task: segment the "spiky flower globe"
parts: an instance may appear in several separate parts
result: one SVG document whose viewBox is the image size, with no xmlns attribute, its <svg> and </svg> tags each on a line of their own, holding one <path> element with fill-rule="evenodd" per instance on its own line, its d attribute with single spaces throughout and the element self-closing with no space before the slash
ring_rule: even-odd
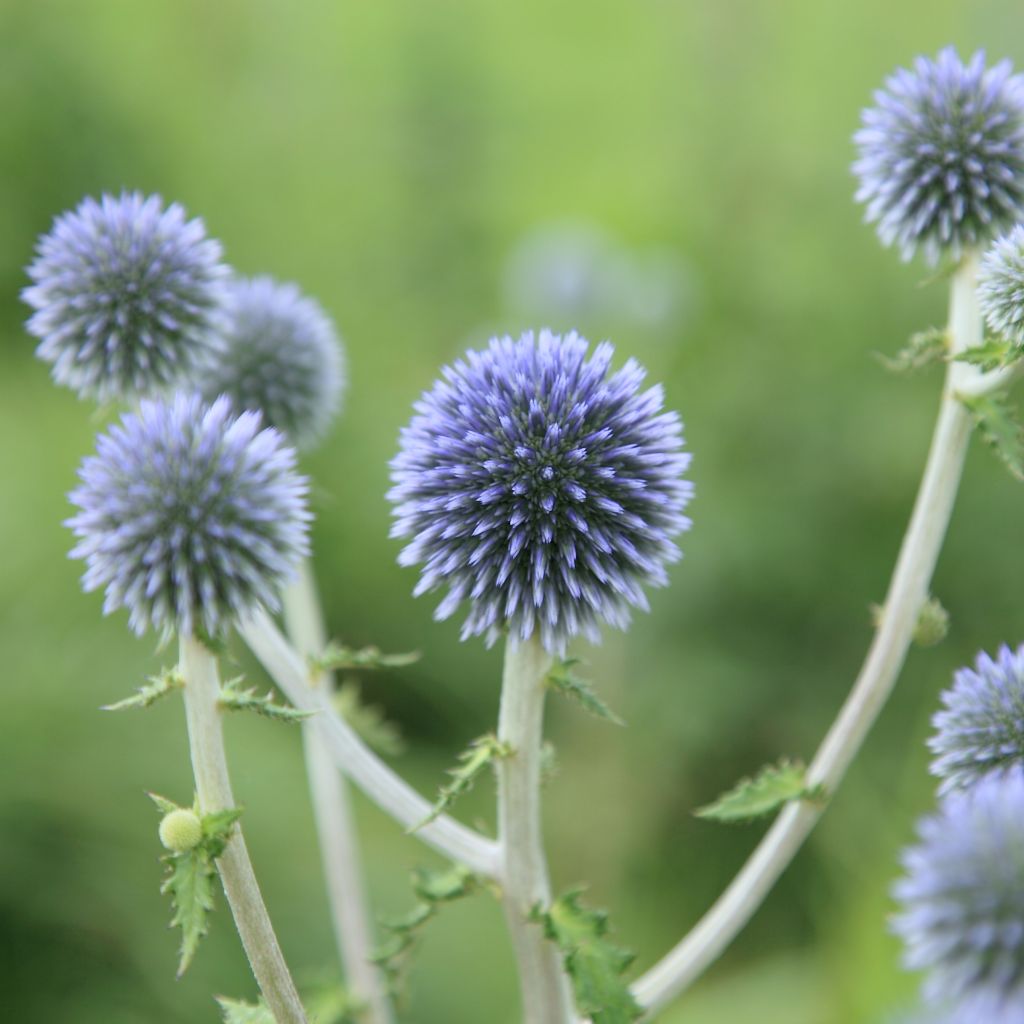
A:
<svg viewBox="0 0 1024 1024">
<path fill-rule="evenodd" d="M 33 283 L 21 295 L 35 311 L 26 325 L 30 333 L 41 340 L 36 353 L 52 365 L 52 378 L 83 396 L 101 401 L 130 399 L 160 391 L 185 379 L 212 358 L 216 350 L 226 268 L 221 262 L 221 245 L 207 236 L 201 219 L 186 220 L 185 210 L 177 203 L 164 208 L 160 197 L 135 192 L 84 200 L 76 209 L 58 216 L 50 232 L 39 240 L 36 258 L 27 271 Z"/>
<path fill-rule="evenodd" d="M 343 362 L 341 346 L 333 324 L 316 301 L 303 295 L 295 285 L 278 283 L 268 277 L 233 280 L 229 286 L 226 305 L 227 317 L 223 350 L 215 366 L 196 380 L 204 395 L 211 400 L 221 393 L 227 394 L 237 410 L 254 409 L 263 412 L 266 423 L 285 433 L 293 444 L 305 449 L 323 437 L 339 408 L 343 379 Z"/>
<path fill-rule="evenodd" d="M 953 686 L 942 694 L 943 709 L 935 714 L 933 721 L 936 731 L 927 743 L 935 756 L 931 772 L 942 779 L 940 793 L 970 785 L 986 774 L 1016 765 L 1024 766 L 1024 647 L 1014 651 L 1003 645 L 994 660 L 984 652 L 978 655 L 974 669 L 964 668 L 955 673 Z"/>
<path fill-rule="evenodd" d="M 279 586 L 294 575 L 299 561 L 308 551 L 307 481 L 295 472 L 295 454 L 275 429 L 261 429 L 259 413 L 247 412 L 235 418 L 226 397 L 207 405 L 196 395 L 177 393 L 166 401 L 146 400 L 98 439 L 96 454 L 85 459 L 79 473 L 82 483 L 69 497 L 81 511 L 67 522 L 80 541 L 70 555 L 86 560 L 85 590 L 106 587 L 104 613 L 123 607 L 129 610 L 131 627 L 139 634 L 151 626 L 166 634 L 176 629 L 186 634 L 200 629 L 217 637 L 239 617 L 261 605 L 277 608 Z"/>
<path fill-rule="evenodd" d="M 993 244 L 982 259 L 978 277 L 978 294 L 980 306 L 989 327 L 993 332 L 1018 345 L 1024 345 L 1024 226 L 1018 225 Z"/>
<path fill-rule="evenodd" d="M 462 637 L 483 634 L 491 643 L 506 627 L 513 638 L 526 639 L 538 632 L 545 647 L 558 653 L 579 632 L 597 640 L 601 621 L 624 627 L 630 606 L 647 608 L 643 586 L 666 583 L 665 564 L 680 557 L 672 538 L 691 525 L 683 513 L 693 488 L 682 476 L 689 463 L 677 414 L 663 411 L 661 386 L 641 390 L 645 372 L 633 359 L 611 374 L 612 346 L 603 342 L 588 356 L 588 342 L 574 333 L 562 336 L 546 332 L 496 339 L 452 365 L 415 406 L 416 414 L 402 432 L 400 450 L 392 462 L 393 536 L 412 538 L 398 559 L 403 565 L 424 564 L 416 594 L 448 587 L 435 617 L 448 618 L 464 600 L 470 605 Z"/>
<path fill-rule="evenodd" d="M 1024 773 L 1016 770 L 984 777 L 969 789 L 951 792 L 944 799 L 937 814 L 924 818 L 918 826 L 919 841 L 902 856 L 905 875 L 893 889 L 902 909 L 894 919 L 894 929 L 904 942 L 906 967 L 927 971 L 923 993 L 928 999 L 964 1007 L 975 1014 L 965 1019 L 989 1022 L 1009 1008 L 1024 1005 Z"/>
<path fill-rule="evenodd" d="M 896 244 L 905 260 L 920 248 L 932 264 L 946 251 L 956 259 L 965 249 L 982 244 L 1020 219 L 1024 210 L 1024 77 L 1013 74 L 1008 60 L 987 69 L 984 52 L 978 52 L 964 65 L 954 48 L 948 46 L 933 59 L 917 57 L 912 70 L 898 69 L 875 95 L 875 105 L 862 113 L 863 127 L 853 136 L 860 155 L 853 168 L 861 183 L 855 198 L 867 204 L 867 220 L 875 223 L 884 245 Z"/>
</svg>

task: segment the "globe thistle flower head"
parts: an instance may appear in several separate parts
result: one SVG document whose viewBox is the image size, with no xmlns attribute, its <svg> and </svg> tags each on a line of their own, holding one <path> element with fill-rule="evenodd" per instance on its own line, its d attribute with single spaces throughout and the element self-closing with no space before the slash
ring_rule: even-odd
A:
<svg viewBox="0 0 1024 1024">
<path fill-rule="evenodd" d="M 76 209 L 58 216 L 51 231 L 39 240 L 36 258 L 26 271 L 33 283 L 21 296 L 35 311 L 26 324 L 30 333 L 40 339 L 36 355 L 52 364 L 52 378 L 80 394 L 101 401 L 130 399 L 174 386 L 209 360 L 216 351 L 223 281 L 227 273 L 219 243 L 206 237 L 201 219 L 188 220 L 180 204 L 163 207 L 161 197 L 134 192 L 83 200 Z"/>
<path fill-rule="evenodd" d="M 940 793 L 968 786 L 990 772 L 1004 770 L 1015 765 L 1024 766 L 1024 647 L 1014 651 L 1003 645 L 994 659 L 983 653 L 979 654 L 974 668 L 963 668 L 955 673 L 953 686 L 942 694 L 943 709 L 935 714 L 933 721 L 936 731 L 927 743 L 936 757 L 931 766 L 933 774 L 941 778 Z"/>
<path fill-rule="evenodd" d="M 1024 345 L 1024 225 L 1018 225 L 992 245 L 982 259 L 978 277 L 978 294 L 980 307 L 989 327 L 993 332 L 1018 345 Z"/>
<path fill-rule="evenodd" d="M 954 791 L 943 799 L 938 813 L 923 819 L 918 828 L 919 842 L 903 853 L 904 876 L 893 889 L 901 908 L 892 925 L 905 945 L 905 966 L 926 971 L 924 994 L 927 999 L 956 1006 L 972 1021 L 997 1020 L 1012 1007 L 1024 1006 L 1024 773 L 1019 770 L 982 777 L 971 789 Z"/>
<path fill-rule="evenodd" d="M 81 510 L 67 522 L 79 540 L 70 556 L 85 559 L 87 569 L 82 581 L 86 591 L 106 587 L 104 613 L 127 607 L 132 629 L 141 635 L 150 625 L 167 635 L 173 630 L 219 635 L 239 617 L 261 605 L 276 609 L 278 587 L 292 577 L 301 557 L 308 553 L 307 481 L 295 472 L 295 454 L 275 429 L 261 429 L 259 412 L 245 412 L 235 418 L 225 397 L 208 406 L 196 395 L 178 392 L 167 401 L 147 400 L 98 439 L 96 454 L 85 459 L 79 473 L 82 482 L 69 498 Z"/>
<path fill-rule="evenodd" d="M 932 264 L 946 251 L 957 259 L 964 249 L 981 244 L 1019 219 L 1024 211 L 1024 77 L 1013 74 L 1008 60 L 988 68 L 981 50 L 965 65 L 950 46 L 931 59 L 919 56 L 912 70 L 898 69 L 875 95 L 875 106 L 864 111 L 861 129 L 853 136 L 860 155 L 852 168 L 861 181 L 856 199 L 867 204 L 867 220 L 875 223 L 884 245 L 896 244 L 906 260 L 920 247 Z"/>
<path fill-rule="evenodd" d="M 643 586 L 666 583 L 665 565 L 680 556 L 672 538 L 691 525 L 683 513 L 693 488 L 682 476 L 689 463 L 677 414 L 662 412 L 662 388 L 641 389 L 645 373 L 633 359 L 611 374 L 612 345 L 603 342 L 588 356 L 589 343 L 574 333 L 559 337 L 545 330 L 535 339 L 533 333 L 497 339 L 446 368 L 440 380 L 419 400 L 392 465 L 393 536 L 412 538 L 399 557 L 401 565 L 424 564 L 415 594 L 448 587 L 435 617 L 448 618 L 464 600 L 470 605 L 461 636 L 484 635 L 490 644 L 505 628 L 515 641 L 538 633 L 545 648 L 560 653 L 571 636 L 582 633 L 596 641 L 601 621 L 624 628 L 631 606 L 647 608 Z"/>
<path fill-rule="evenodd" d="M 292 443 L 304 449 L 322 438 L 338 410 L 343 382 L 343 362 L 341 346 L 332 322 L 313 299 L 303 296 L 294 284 L 279 284 L 268 277 L 234 280 L 229 284 L 226 304 L 227 324 L 224 335 L 224 347 L 216 363 L 197 382 L 204 396 L 211 400 L 221 393 L 228 395 L 237 410 L 250 409 L 262 411 L 266 423 L 285 433 Z"/>
</svg>

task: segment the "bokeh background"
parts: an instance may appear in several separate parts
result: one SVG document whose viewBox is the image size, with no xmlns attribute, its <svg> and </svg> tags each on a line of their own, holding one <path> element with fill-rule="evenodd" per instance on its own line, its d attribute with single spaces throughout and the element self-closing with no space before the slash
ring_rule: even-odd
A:
<svg viewBox="0 0 1024 1024">
<path fill-rule="evenodd" d="M 53 386 L 33 353 L 18 295 L 36 236 L 84 195 L 126 187 L 159 192 L 204 217 L 237 269 L 297 281 L 334 315 L 346 341 L 351 381 L 343 419 L 305 467 L 316 478 L 316 563 L 335 637 L 425 655 L 415 668 L 364 679 L 364 694 L 399 724 L 409 747 L 396 766 L 428 794 L 458 751 L 495 721 L 500 655 L 435 622 L 388 538 L 387 465 L 412 402 L 446 361 L 496 331 L 575 326 L 641 359 L 686 421 L 698 495 L 684 560 L 628 635 L 609 635 L 586 671 L 630 725 L 618 730 L 552 702 L 549 727 L 562 764 L 545 797 L 551 865 L 558 888 L 585 881 L 642 969 L 663 953 L 718 894 L 764 830 L 713 826 L 690 811 L 778 754 L 809 757 L 851 682 L 870 636 L 868 605 L 882 597 L 922 465 L 940 381 L 934 373 L 895 378 L 872 357 L 945 317 L 945 286 L 880 247 L 853 201 L 851 134 L 872 91 L 892 68 L 949 42 L 1024 61 L 1021 9 L 1013 0 L 867 0 L 854 6 L 805 2 L 385 0 L 355 4 L 258 0 L 3 0 L 0 9 L 0 984 L 4 1019 L 32 1024 L 190 1024 L 218 1019 L 211 992 L 251 997 L 254 988 L 223 906 L 193 969 L 178 983 L 153 812 L 143 790 L 190 798 L 182 711 L 174 699 L 136 716 L 99 713 L 169 659 L 79 591 L 80 566 L 67 561 L 66 495 L 101 423 L 93 409 Z M 940 688 L 978 649 L 1022 641 L 1022 489 L 976 444 L 934 588 L 953 616 L 946 643 L 912 653 L 897 692 L 821 826 L 735 946 L 662 1021 L 880 1024 L 916 998 L 885 925 L 898 851 L 933 798 L 924 742 Z M 330 970 L 333 959 L 297 733 L 261 720 L 230 720 L 228 739 L 250 844 L 284 948 L 301 975 Z M 497 903 L 485 895 L 449 909 L 431 927 L 413 965 L 408 1022 L 516 1021 L 514 973 Z M 408 870 L 433 858 L 368 804 L 358 804 L 375 904 L 386 915 L 411 906 Z M 493 787 L 485 781 L 458 809 L 467 820 L 492 823 Z"/>
</svg>

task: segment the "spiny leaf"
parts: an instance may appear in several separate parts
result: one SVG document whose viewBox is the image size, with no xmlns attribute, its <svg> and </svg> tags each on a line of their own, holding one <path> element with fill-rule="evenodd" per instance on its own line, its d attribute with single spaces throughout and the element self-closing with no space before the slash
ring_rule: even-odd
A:
<svg viewBox="0 0 1024 1024">
<path fill-rule="evenodd" d="M 321 984 L 315 988 L 303 991 L 304 1002 L 311 1024 L 358 1024 L 364 1017 L 366 1006 L 364 1001 L 354 996 L 343 984 Z"/>
<path fill-rule="evenodd" d="M 159 675 L 148 677 L 146 684 L 139 688 L 136 694 L 112 704 L 103 706 L 100 710 L 111 711 L 118 711 L 133 708 L 147 708 L 163 697 L 184 686 L 184 679 L 177 669 L 164 669 Z"/>
<path fill-rule="evenodd" d="M 334 697 L 335 706 L 342 716 L 366 744 L 382 755 L 394 757 L 404 753 L 405 745 L 397 726 L 386 718 L 383 709 L 363 702 L 358 683 L 346 680 L 341 686 Z"/>
<path fill-rule="evenodd" d="M 498 759 L 509 755 L 511 751 L 507 745 L 499 741 L 492 732 L 474 740 L 468 748 L 458 756 L 458 766 L 448 771 L 453 780 L 441 788 L 439 798 L 425 818 L 408 831 L 414 832 L 428 824 L 450 808 L 458 797 L 470 790 L 478 777 L 484 769 Z"/>
<path fill-rule="evenodd" d="M 713 803 L 701 808 L 694 812 L 698 817 L 724 822 L 737 822 L 746 821 L 773 813 L 789 801 L 803 799 L 818 801 L 825 797 L 821 787 L 808 788 L 806 781 L 806 770 L 802 762 L 783 759 L 775 765 L 764 766 L 755 777 L 742 779 L 735 787 L 722 795 Z"/>
<path fill-rule="evenodd" d="M 576 889 L 558 898 L 546 912 L 539 905 L 531 912 L 531 919 L 543 925 L 545 936 L 554 942 L 563 955 L 563 961 L 572 983 L 578 1010 L 589 1017 L 595 1024 L 629 1024 L 643 1016 L 643 1011 L 633 997 L 623 975 L 634 959 L 634 954 L 613 944 L 607 939 L 608 921 L 606 912 L 582 906 L 580 899 L 582 890 Z"/>
<path fill-rule="evenodd" d="M 1010 365 L 1024 358 L 1024 347 L 1006 340 L 991 338 L 981 344 L 967 349 L 956 356 L 956 360 L 978 366 L 984 373 Z"/>
<path fill-rule="evenodd" d="M 215 870 L 212 859 L 204 846 L 200 845 L 186 852 L 165 857 L 170 869 L 160 891 L 171 894 L 173 911 L 171 927 L 180 927 L 182 932 L 178 977 L 184 973 L 192 961 L 201 939 L 208 931 L 208 917 L 213 908 Z"/>
<path fill-rule="evenodd" d="M 415 894 L 428 904 L 435 904 L 449 902 L 472 894 L 478 886 L 477 877 L 464 866 L 456 864 L 440 870 L 434 870 L 419 868 L 413 872 L 413 886 Z"/>
<path fill-rule="evenodd" d="M 241 817 L 243 812 L 241 808 L 232 808 L 203 815 L 201 819 L 203 831 L 203 841 L 211 858 L 218 858 L 223 851 L 231 834 L 233 826 Z"/>
<path fill-rule="evenodd" d="M 182 937 L 178 974 L 179 978 L 191 963 L 201 939 L 207 933 L 209 914 L 213 908 L 216 872 L 215 861 L 223 852 L 234 825 L 243 813 L 241 809 L 233 808 L 201 815 L 202 838 L 199 844 L 184 852 L 168 854 L 162 858 L 167 867 L 167 873 L 160 892 L 171 895 L 173 912 L 171 927 L 181 927 Z M 184 809 L 172 801 L 155 793 L 149 793 L 150 797 L 163 815 Z M 198 797 L 192 807 L 199 814 Z"/>
<path fill-rule="evenodd" d="M 961 399 L 972 415 L 982 437 L 994 450 L 1016 479 L 1024 481 L 1024 434 L 1016 417 L 1016 412 L 1004 396 L 994 395 Z"/>
<path fill-rule="evenodd" d="M 943 361 L 946 357 L 948 346 L 948 336 L 945 330 L 936 327 L 912 335 L 906 346 L 891 358 L 877 353 L 877 358 L 888 370 L 898 373 L 905 373 L 919 370 L 931 364 Z"/>
<path fill-rule="evenodd" d="M 263 1001 L 253 1004 L 218 996 L 216 1000 L 222 1011 L 224 1024 L 276 1024 L 274 1016 Z"/>
<path fill-rule="evenodd" d="M 184 809 L 172 801 L 154 792 L 147 792 L 147 794 L 154 803 L 162 815 L 168 814 L 174 811 Z"/>
<path fill-rule="evenodd" d="M 381 922 L 388 936 L 371 954 L 370 959 L 381 967 L 387 979 L 392 996 L 397 998 L 401 993 L 403 979 L 408 963 L 408 953 L 418 941 L 427 922 L 435 916 L 442 905 L 473 894 L 479 889 L 479 880 L 461 864 L 438 870 L 418 869 L 413 873 L 413 885 L 418 901 L 410 912 L 399 918 Z"/>
<path fill-rule="evenodd" d="M 257 695 L 255 688 L 241 689 L 242 677 L 238 677 L 224 683 L 219 694 L 218 702 L 221 708 L 232 711 L 252 711 L 267 718 L 292 723 L 308 718 L 312 713 L 275 703 L 273 692 L 269 691 L 263 696 Z"/>
<path fill-rule="evenodd" d="M 379 669 L 404 667 L 419 661 L 420 652 L 392 654 L 384 654 L 375 646 L 368 646 L 361 649 L 355 649 L 331 642 L 321 654 L 310 658 L 311 667 L 318 672 L 365 669 Z"/>
<path fill-rule="evenodd" d="M 609 708 L 594 692 L 590 684 L 573 673 L 572 668 L 579 663 L 579 659 L 558 659 L 546 677 L 547 685 L 557 692 L 577 701 L 585 710 L 616 725 L 625 725 L 624 721 Z"/>
</svg>

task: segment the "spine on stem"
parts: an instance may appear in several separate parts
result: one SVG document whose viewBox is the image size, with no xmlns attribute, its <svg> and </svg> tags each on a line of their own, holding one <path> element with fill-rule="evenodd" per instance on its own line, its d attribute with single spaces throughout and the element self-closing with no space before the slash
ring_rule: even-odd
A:
<svg viewBox="0 0 1024 1024">
<path fill-rule="evenodd" d="M 539 904 L 546 908 L 552 900 L 543 844 L 540 811 L 541 752 L 545 677 L 552 661 L 536 638 L 521 642 L 507 641 L 497 737 L 511 752 L 497 761 L 499 838 L 504 908 L 518 968 L 524 1020 L 534 1024 L 563 1024 L 574 1019 L 571 990 L 555 946 L 546 941 L 540 928 L 528 920 L 532 908 Z"/>
<path fill-rule="evenodd" d="M 252 970 L 264 999 L 278 1024 L 306 1024 L 306 1016 L 280 948 L 257 882 L 241 830 L 237 824 L 217 864 L 225 894 Z M 205 813 L 231 809 L 234 805 L 224 746 L 219 705 L 220 684 L 215 656 L 193 636 L 183 634 L 180 639 L 180 671 L 185 681 L 184 694 L 192 767 L 201 810 Z"/>
</svg>

